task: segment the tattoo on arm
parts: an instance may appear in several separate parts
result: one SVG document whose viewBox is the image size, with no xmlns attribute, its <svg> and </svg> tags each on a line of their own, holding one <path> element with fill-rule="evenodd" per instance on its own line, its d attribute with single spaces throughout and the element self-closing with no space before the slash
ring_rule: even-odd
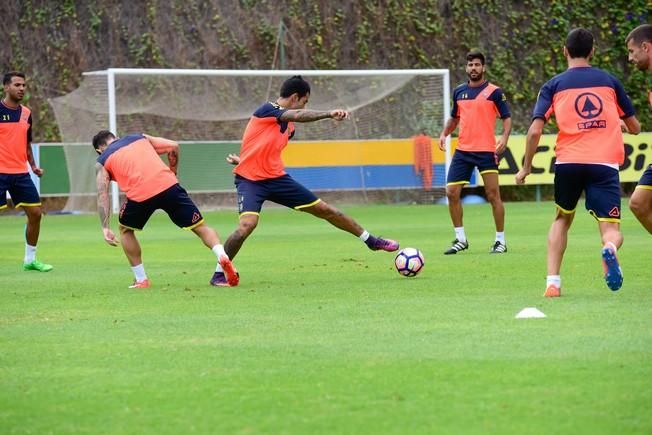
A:
<svg viewBox="0 0 652 435">
<path fill-rule="evenodd" d="M 332 117 L 329 111 L 319 111 L 313 110 L 299 109 L 297 110 L 288 110 L 282 114 L 279 118 L 281 121 L 304 122 L 310 122 L 328 118 Z"/>
<path fill-rule="evenodd" d="M 96 168 L 97 175 L 96 177 L 98 198 L 97 199 L 98 212 L 102 228 L 109 228 L 110 214 L 109 188 L 110 180 L 109 174 L 101 164 L 97 163 Z"/>
</svg>

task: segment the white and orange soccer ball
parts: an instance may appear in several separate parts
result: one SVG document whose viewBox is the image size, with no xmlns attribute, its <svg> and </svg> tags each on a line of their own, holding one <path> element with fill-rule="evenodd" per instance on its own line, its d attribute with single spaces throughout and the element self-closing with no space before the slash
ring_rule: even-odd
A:
<svg viewBox="0 0 652 435">
<path fill-rule="evenodd" d="M 423 268 L 425 264 L 425 260 L 423 255 L 417 248 L 404 248 L 399 252 L 395 258 L 394 263 L 397 271 L 400 274 L 407 277 L 415 277 Z"/>
</svg>

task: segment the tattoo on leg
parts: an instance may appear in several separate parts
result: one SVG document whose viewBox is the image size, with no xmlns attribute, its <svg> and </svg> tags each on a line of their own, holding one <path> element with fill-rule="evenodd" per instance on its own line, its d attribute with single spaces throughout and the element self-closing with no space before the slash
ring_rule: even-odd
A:
<svg viewBox="0 0 652 435">
<path fill-rule="evenodd" d="M 241 248 L 245 240 L 245 238 L 241 235 L 239 228 L 230 235 L 224 244 L 224 248 L 226 253 L 232 261 L 233 260 Z"/>
</svg>

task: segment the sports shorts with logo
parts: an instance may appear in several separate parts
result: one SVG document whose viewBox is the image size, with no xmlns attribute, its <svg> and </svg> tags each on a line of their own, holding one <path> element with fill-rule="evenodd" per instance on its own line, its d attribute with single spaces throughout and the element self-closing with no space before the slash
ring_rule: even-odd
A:
<svg viewBox="0 0 652 435">
<path fill-rule="evenodd" d="M 7 207 L 7 199 L 6 192 L 8 191 L 11 197 L 15 207 L 30 206 L 37 206 L 42 204 L 37 190 L 29 174 L 27 172 L 22 174 L 0 174 L 0 209 Z"/>
<path fill-rule="evenodd" d="M 637 188 L 641 188 L 645 189 L 652 190 L 652 164 L 648 166 L 648 167 L 644 172 L 639 181 L 636 187 Z"/>
<path fill-rule="evenodd" d="M 496 154 L 492 152 L 472 152 L 456 150 L 450 164 L 447 180 L 447 184 L 464 184 L 469 183 L 474 169 L 477 167 L 480 173 L 498 173 L 498 160 Z"/>
<path fill-rule="evenodd" d="M 203 222 L 203 217 L 194 203 L 187 193 L 185 189 L 177 183 L 169 188 L 146 200 L 140 202 L 127 199 L 123 205 L 119 213 L 119 221 L 121 225 L 131 229 L 142 230 L 151 216 L 157 209 L 161 209 L 165 211 L 173 222 L 178 226 L 185 229 L 191 229 L 197 226 Z"/>
<path fill-rule="evenodd" d="M 252 213 L 257 214 L 261 211 L 263 202 L 268 200 L 290 208 L 299 209 L 311 206 L 321 201 L 312 192 L 296 181 L 291 176 L 286 174 L 280 177 L 270 179 L 255 181 L 249 180 L 238 175 L 235 176 L 235 183 L 237 190 L 239 214 Z"/>
<path fill-rule="evenodd" d="M 554 188 L 555 192 L 555 203 L 563 212 L 570 213 L 574 212 L 583 191 L 586 197 L 585 208 L 599 221 L 620 222 L 621 196 L 618 170 L 605 165 L 595 164 L 580 164 L 570 163 L 568 164 L 555 164 Z"/>
</svg>

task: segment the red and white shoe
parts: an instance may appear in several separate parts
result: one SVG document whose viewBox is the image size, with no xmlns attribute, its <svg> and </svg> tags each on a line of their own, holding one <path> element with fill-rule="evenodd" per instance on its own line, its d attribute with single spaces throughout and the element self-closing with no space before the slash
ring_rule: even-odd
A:
<svg viewBox="0 0 652 435">
<path fill-rule="evenodd" d="M 551 285 L 548 285 L 544 294 L 545 297 L 550 297 L 548 298 L 555 297 L 560 297 L 561 295 L 561 288 L 554 284 L 549 284 Z"/>
<path fill-rule="evenodd" d="M 150 281 L 147 279 L 146 279 L 142 281 L 138 281 L 134 280 L 133 284 L 128 287 L 131 289 L 142 289 L 149 288 L 150 286 Z"/>
<path fill-rule="evenodd" d="M 229 258 L 225 256 L 221 256 L 219 259 L 219 263 L 223 270 L 228 284 L 229 286 L 234 287 L 239 284 L 239 275 L 235 267 Z"/>
</svg>

